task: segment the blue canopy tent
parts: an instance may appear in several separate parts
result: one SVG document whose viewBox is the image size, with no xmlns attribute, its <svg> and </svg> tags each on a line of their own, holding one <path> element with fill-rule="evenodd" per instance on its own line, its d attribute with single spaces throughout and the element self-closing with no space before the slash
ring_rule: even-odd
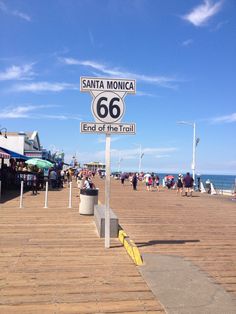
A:
<svg viewBox="0 0 236 314">
<path fill-rule="evenodd" d="M 13 158 L 21 160 L 27 160 L 30 158 L 26 157 L 28 156 L 22 155 L 18 153 L 2 147 L 0 147 L 1 150 L 10 155 L 11 158 Z"/>
</svg>

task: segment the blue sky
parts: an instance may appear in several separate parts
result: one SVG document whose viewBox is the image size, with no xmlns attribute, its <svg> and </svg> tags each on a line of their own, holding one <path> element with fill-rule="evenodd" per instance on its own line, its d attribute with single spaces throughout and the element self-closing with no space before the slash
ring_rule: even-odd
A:
<svg viewBox="0 0 236 314">
<path fill-rule="evenodd" d="M 0 0 L 0 125 L 10 131 L 38 131 L 42 145 L 47 149 L 64 151 L 68 162 L 74 154 L 79 162 L 98 161 L 104 162 L 105 156 L 105 135 L 80 134 L 80 122 L 94 120 L 91 110 L 92 95 L 80 92 L 80 76 L 91 76 L 136 79 L 136 95 L 128 94 L 125 98 L 125 114 L 121 122 L 136 123 L 137 135 L 113 135 L 111 145 L 111 162 L 113 171 L 118 168 L 119 158 L 121 170 L 137 170 L 139 163 L 139 146 L 143 147 L 142 170 L 152 170 L 158 172 L 185 172 L 191 170 L 193 127 L 176 123 L 181 120 L 196 123 L 196 131 L 200 141 L 196 149 L 196 173 L 236 174 L 236 91 L 236 0 L 230 0 L 99 0 L 37 0 L 33 1 L 15 0 Z"/>
</svg>

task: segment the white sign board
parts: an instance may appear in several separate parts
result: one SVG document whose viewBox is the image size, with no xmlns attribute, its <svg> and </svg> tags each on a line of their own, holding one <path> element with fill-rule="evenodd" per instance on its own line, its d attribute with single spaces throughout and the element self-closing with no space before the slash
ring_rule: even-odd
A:
<svg viewBox="0 0 236 314">
<path fill-rule="evenodd" d="M 100 92 L 104 91 L 128 93 L 132 93 L 135 94 L 136 92 L 136 81 L 134 80 L 118 79 L 105 78 L 89 77 L 81 77 L 80 80 L 80 91 L 85 92 L 93 91 L 92 92 L 100 91 Z"/>
<path fill-rule="evenodd" d="M 81 122 L 80 127 L 80 132 L 83 133 L 100 133 L 113 134 L 117 134 L 122 135 L 120 134 L 128 135 L 132 135 L 136 133 L 136 124 L 130 123 L 132 124 L 124 123 L 113 123 L 109 124 L 105 123 L 106 124 L 101 123 Z"/>
</svg>

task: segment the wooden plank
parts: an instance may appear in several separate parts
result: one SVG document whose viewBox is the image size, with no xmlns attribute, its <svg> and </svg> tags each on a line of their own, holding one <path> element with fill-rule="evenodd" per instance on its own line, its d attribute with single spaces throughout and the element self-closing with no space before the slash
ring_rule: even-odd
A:
<svg viewBox="0 0 236 314">
<path fill-rule="evenodd" d="M 63 190 L 49 193 L 49 208 L 44 209 L 44 193 L 40 192 L 36 197 L 31 197 L 30 192 L 24 194 L 24 208 L 18 209 L 18 198 L 6 202 L 1 205 L 0 216 L 0 283 L 1 287 L 0 304 L 0 313 L 85 313 L 109 312 L 126 313 L 164 313 L 164 309 L 155 298 L 145 282 L 117 239 L 111 239 L 111 249 L 104 249 L 104 239 L 98 238 L 93 217 L 79 215 L 77 190 L 73 189 L 72 209 L 67 208 L 66 200 L 69 189 L 65 188 Z"/>
<path fill-rule="evenodd" d="M 132 191 L 132 188 L 127 182 L 123 187 L 118 180 L 113 180 L 111 188 L 111 206 L 119 218 L 120 223 L 123 229 L 136 244 L 141 253 L 153 253 L 182 256 L 190 261 L 204 271 L 217 282 L 222 284 L 227 290 L 235 294 L 236 260 L 236 216 L 235 203 L 231 201 L 231 197 L 223 196 L 214 196 L 198 193 L 194 193 L 194 197 L 183 197 L 176 195 L 176 191 L 163 189 L 159 192 L 149 192 L 145 190 L 145 185 L 139 182 L 138 191 Z M 103 186 L 99 180 L 96 183 L 102 193 L 99 201 L 103 202 Z M 225 271 L 229 274 L 226 280 Z"/>
</svg>

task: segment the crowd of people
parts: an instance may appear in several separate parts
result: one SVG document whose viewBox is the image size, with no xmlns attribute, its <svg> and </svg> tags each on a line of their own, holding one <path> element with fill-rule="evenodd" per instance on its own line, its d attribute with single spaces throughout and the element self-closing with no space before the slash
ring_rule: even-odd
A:
<svg viewBox="0 0 236 314">
<path fill-rule="evenodd" d="M 2 164 L 0 171 L 1 189 L 1 193 L 5 193 L 5 191 L 10 190 L 18 189 L 22 181 L 24 182 L 24 188 L 32 191 L 32 195 L 37 195 L 39 191 L 45 189 L 46 182 L 50 183 L 49 184 L 49 188 L 54 189 L 58 189 L 63 188 L 64 185 L 69 183 L 72 179 L 73 173 L 73 169 L 69 168 L 65 170 L 55 167 L 57 166 L 47 169 L 43 169 L 38 167 L 34 165 L 30 165 L 22 161 L 18 161 L 12 158 L 11 158 L 8 164 Z"/>
<path fill-rule="evenodd" d="M 79 189 L 91 189 L 96 188 L 93 182 L 93 179 L 96 173 L 97 173 L 100 178 L 104 178 L 105 173 L 97 171 L 97 172 L 86 169 L 75 169 L 71 168 L 63 169 L 58 169 L 55 167 L 48 169 L 41 169 L 36 166 L 28 165 L 22 161 L 18 162 L 11 158 L 9 165 L 3 164 L 0 171 L 2 191 L 19 186 L 21 181 L 24 181 L 24 184 L 27 188 L 32 190 L 32 194 L 36 195 L 40 190 L 44 190 L 46 182 L 48 182 L 51 189 L 59 189 L 69 185 L 73 177 L 75 178 Z M 151 173 L 135 173 L 121 173 L 119 177 L 122 185 L 124 185 L 125 181 L 129 181 L 134 191 L 137 191 L 138 183 L 143 181 L 145 184 L 145 188 L 147 191 L 160 190 L 160 186 L 169 189 L 175 189 L 177 194 L 185 196 L 192 196 L 194 188 L 194 180 L 188 171 L 185 176 L 179 174 L 176 181 L 174 175 L 166 175 L 163 180 L 162 184 L 160 184 L 160 179 L 159 175 L 153 172 Z"/>
<path fill-rule="evenodd" d="M 185 196 L 192 196 L 192 195 L 194 188 L 194 182 L 193 178 L 188 171 L 184 177 L 182 174 L 179 174 L 177 180 L 174 179 L 176 178 L 172 175 L 167 175 L 164 177 L 162 187 L 169 189 L 167 190 L 174 189 L 176 190 L 178 195 L 179 194 Z M 159 175 L 156 174 L 152 172 L 153 173 L 146 173 L 146 174 L 142 172 L 143 173 L 122 173 L 120 176 L 121 184 L 124 185 L 125 179 L 129 181 L 133 188 L 133 190 L 137 190 L 137 186 L 139 181 L 143 182 L 145 183 L 145 187 L 147 191 L 160 190 L 160 179 Z"/>
</svg>

